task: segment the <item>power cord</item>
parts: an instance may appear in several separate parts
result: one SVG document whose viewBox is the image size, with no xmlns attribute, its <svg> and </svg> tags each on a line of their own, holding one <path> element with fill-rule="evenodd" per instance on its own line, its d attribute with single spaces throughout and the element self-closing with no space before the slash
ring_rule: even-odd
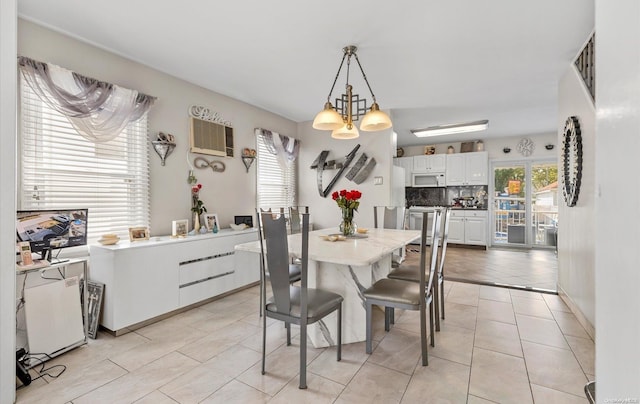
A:
<svg viewBox="0 0 640 404">
<path fill-rule="evenodd" d="M 50 355 L 45 353 L 26 353 L 23 360 L 25 362 L 35 361 L 40 363 L 36 363 L 34 366 L 30 367 L 39 375 L 31 380 L 33 381 L 48 376 L 53 379 L 57 378 L 65 372 L 67 368 L 65 365 L 55 365 L 45 368 L 45 361 L 53 358 Z M 32 355 L 40 355 L 46 357 L 46 359 L 35 357 Z M 56 373 L 49 373 L 54 369 L 61 369 Z M 41 366 L 39 370 L 34 368 L 37 366 Z"/>
</svg>

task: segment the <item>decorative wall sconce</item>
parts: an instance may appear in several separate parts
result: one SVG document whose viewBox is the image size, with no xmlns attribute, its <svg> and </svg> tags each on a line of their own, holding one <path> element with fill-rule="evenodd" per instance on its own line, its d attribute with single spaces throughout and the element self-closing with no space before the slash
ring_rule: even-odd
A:
<svg viewBox="0 0 640 404">
<path fill-rule="evenodd" d="M 241 158 L 244 165 L 248 174 L 249 170 L 249 169 L 255 160 L 257 155 L 256 150 L 254 149 L 244 148 L 242 152 Z"/>
<path fill-rule="evenodd" d="M 169 134 L 165 134 L 161 132 L 158 133 L 157 140 L 151 142 L 154 149 L 161 159 L 161 165 L 164 166 L 166 158 L 169 156 L 176 146 L 173 135 Z"/>
</svg>

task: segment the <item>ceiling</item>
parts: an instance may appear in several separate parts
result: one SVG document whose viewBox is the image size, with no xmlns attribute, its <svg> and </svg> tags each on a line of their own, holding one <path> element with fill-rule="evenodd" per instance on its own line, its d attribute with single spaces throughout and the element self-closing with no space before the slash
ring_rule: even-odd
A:
<svg viewBox="0 0 640 404">
<path fill-rule="evenodd" d="M 343 47 L 352 44 L 358 46 L 358 55 L 381 109 L 390 111 L 400 146 L 461 141 L 480 138 L 532 135 L 557 131 L 557 82 L 588 38 L 594 27 L 594 2 L 583 0 L 425 0 L 421 1 L 355 0 L 327 0 L 320 2 L 246 0 L 226 1 L 192 0 L 161 2 L 150 0 L 113 0 L 96 2 L 83 0 L 18 0 L 18 10 L 21 17 L 64 33 L 216 92 L 238 99 L 298 122 L 310 121 L 323 106 L 340 62 Z M 409 130 L 429 126 L 474 121 L 489 118 L 489 129 L 481 133 L 446 136 L 428 139 L 416 138 Z M 354 62 L 350 77 L 355 93 L 371 98 Z M 345 78 L 343 73 L 331 98 L 344 92 Z"/>
</svg>

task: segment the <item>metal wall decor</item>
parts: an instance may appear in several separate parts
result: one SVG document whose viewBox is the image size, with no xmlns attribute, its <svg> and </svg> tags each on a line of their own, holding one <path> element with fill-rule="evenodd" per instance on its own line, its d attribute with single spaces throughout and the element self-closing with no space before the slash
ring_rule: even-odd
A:
<svg viewBox="0 0 640 404">
<path fill-rule="evenodd" d="M 227 126 L 232 126 L 231 122 L 223 119 L 217 112 L 213 111 L 207 107 L 198 105 L 192 105 L 189 109 L 190 116 L 200 119 L 216 123 Z"/>
<path fill-rule="evenodd" d="M 309 168 L 317 170 L 317 181 L 318 191 L 321 197 L 326 197 L 330 193 L 332 188 L 343 173 L 349 166 L 355 157 L 360 146 L 358 143 L 354 148 L 345 158 L 344 162 L 338 162 L 335 160 L 326 160 L 329 154 L 329 150 L 322 151 Z M 363 183 L 370 174 L 377 163 L 374 158 L 369 159 L 365 153 L 362 153 L 356 163 L 344 177 L 358 184 Z M 338 173 L 334 176 L 327 187 L 323 189 L 323 172 L 328 169 L 339 169 Z"/>
<path fill-rule="evenodd" d="M 526 157 L 530 156 L 533 152 L 535 148 L 535 145 L 533 141 L 529 138 L 522 138 L 517 145 L 517 150 L 525 157 Z"/>
<path fill-rule="evenodd" d="M 221 161 L 217 160 L 213 160 L 209 161 L 202 157 L 196 157 L 194 160 L 194 166 L 199 169 L 203 169 L 210 168 L 215 172 L 224 172 L 226 168 L 225 164 Z"/>
<path fill-rule="evenodd" d="M 170 134 L 164 134 L 163 132 L 159 132 L 156 140 L 151 142 L 154 149 L 161 159 L 161 165 L 164 166 L 166 158 L 169 156 L 176 146 L 174 136 Z"/>
<path fill-rule="evenodd" d="M 595 103 L 595 58 L 594 54 L 595 50 L 595 32 L 590 38 L 577 58 L 575 64 L 591 96 L 592 99 Z"/>
<path fill-rule="evenodd" d="M 577 116 L 572 116 L 566 119 L 564 130 L 562 150 L 563 160 L 563 195 L 567 206 L 572 207 L 576 205 L 578 199 L 581 182 L 582 172 L 583 156 L 581 130 Z"/>
</svg>

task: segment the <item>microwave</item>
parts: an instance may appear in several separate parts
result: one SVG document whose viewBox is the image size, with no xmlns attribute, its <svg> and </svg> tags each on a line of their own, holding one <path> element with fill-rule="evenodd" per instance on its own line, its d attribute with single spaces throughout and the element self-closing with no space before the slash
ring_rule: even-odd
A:
<svg viewBox="0 0 640 404">
<path fill-rule="evenodd" d="M 445 172 L 439 172 L 435 173 L 412 173 L 412 187 L 445 187 L 446 185 L 445 176 Z"/>
</svg>

